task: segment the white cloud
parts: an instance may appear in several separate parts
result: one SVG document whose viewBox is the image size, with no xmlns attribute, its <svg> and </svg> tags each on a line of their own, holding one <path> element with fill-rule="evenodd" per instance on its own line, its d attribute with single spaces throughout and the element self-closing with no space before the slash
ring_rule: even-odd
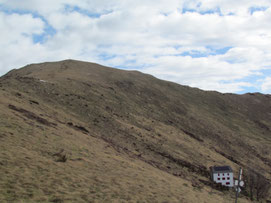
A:
<svg viewBox="0 0 271 203">
<path fill-rule="evenodd" d="M 261 88 L 262 92 L 271 94 L 271 77 L 267 77 L 262 81 Z"/>
<path fill-rule="evenodd" d="M 255 1 L 245 0 L 237 0 L 239 1 L 233 0 L 191 0 L 186 0 L 186 6 L 193 9 L 200 11 L 217 10 L 219 7 L 220 12 L 225 15 L 230 14 L 241 15 L 245 15 L 249 14 L 249 8 L 254 7 L 269 7 L 270 5 L 270 1 L 268 0 L 259 0 Z"/>
<path fill-rule="evenodd" d="M 1 28 L 5 28 L 1 30 L 1 36 L 6 36 L 4 37 L 6 38 L 2 37 L 0 43 L 7 43 L 11 41 L 18 40 L 20 40 L 18 38 L 23 36 L 23 35 L 27 37 L 30 35 L 37 34 L 41 34 L 43 31 L 44 24 L 40 19 L 36 19 L 32 17 L 32 16 L 28 14 L 24 15 L 13 14 L 7 15 L 9 14 L 0 13 L 0 18 Z M 31 40 L 31 35 L 30 38 Z"/>
<path fill-rule="evenodd" d="M 0 25 L 1 29 L 0 46 L 1 46 L 0 53 L 0 61 L 1 59 L 0 68 L 0 74 L 3 74 L 12 68 L 16 68 L 19 66 L 25 65 L 25 62 L 30 61 L 34 59 L 39 60 L 42 56 L 38 53 L 40 53 L 45 49 L 38 44 L 34 44 L 31 37 L 35 34 L 42 34 L 44 26 L 44 22 L 39 19 L 35 18 L 28 14 L 23 15 L 13 14 L 8 14 L 0 13 Z"/>
<path fill-rule="evenodd" d="M 150 73 L 160 78 L 209 90 L 216 90 L 226 92 L 239 92 L 253 85 L 253 81 L 243 81 L 244 78 L 259 75 L 263 69 L 271 68 L 271 2 L 267 0 L 252 1 L 246 0 L 235 1 L 231 0 L 159 0 L 155 1 L 147 0 L 128 1 L 124 0 L 109 1 L 103 0 L 61 0 L 57 1 L 49 0 L 34 1 L 30 0 L 21 1 L 17 0 L 10 1 L 0 0 L 4 9 L 0 14 L 0 26 L 5 31 L 1 32 L 0 44 L 7 48 L 0 50 L 0 74 L 5 73 L 10 68 L 19 67 L 27 63 L 72 58 L 97 62 L 106 65 L 139 69 L 144 72 Z M 55 30 L 54 34 L 50 35 L 41 43 L 35 43 L 31 37 L 35 34 L 45 34 L 48 27 Z M 28 14 L 7 14 L 6 10 L 12 13 L 12 9 L 21 10 Z M 252 7 L 261 9 L 250 12 Z M 194 12 L 188 12 L 190 8 Z"/>
</svg>

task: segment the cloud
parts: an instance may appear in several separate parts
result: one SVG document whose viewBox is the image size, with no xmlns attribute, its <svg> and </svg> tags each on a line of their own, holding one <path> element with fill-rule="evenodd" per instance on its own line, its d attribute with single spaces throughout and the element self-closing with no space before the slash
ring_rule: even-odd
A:
<svg viewBox="0 0 271 203">
<path fill-rule="evenodd" d="M 270 93 L 271 91 L 271 77 L 266 77 L 262 82 L 261 88 L 262 92 L 266 93 Z"/>
<path fill-rule="evenodd" d="M 39 34 L 43 33 L 44 23 L 42 20 L 35 18 L 34 19 L 32 15 L 28 14 L 18 15 L 20 14 L 10 14 L 0 13 L 0 23 L 1 31 L 0 46 L 2 47 L 0 50 L 0 56 L 1 61 L 0 68 L 0 74 L 4 74 L 6 72 L 11 68 L 15 68 L 18 66 L 25 65 L 24 62 L 28 60 L 35 59 L 40 59 L 40 55 L 36 53 L 42 52 L 43 48 L 38 44 L 34 44 L 32 40 L 33 40 L 33 35 Z M 32 52 L 32 55 L 29 53 Z"/>
<path fill-rule="evenodd" d="M 140 0 L 134 1 L 118 0 L 109 2 L 104 0 L 65 0 L 56 1 L 50 0 L 37 2 L 32 0 L 25 0 L 23 3 L 19 0 L 8 1 L 0 0 L 0 26 L 6 31 L 1 34 L 0 43 L 7 48 L 0 51 L 0 75 L 12 68 L 22 66 L 28 63 L 39 62 L 50 60 L 60 60 L 68 58 L 97 62 L 105 65 L 129 69 L 135 69 L 152 74 L 160 78 L 208 90 L 217 90 L 223 92 L 242 92 L 249 91 L 252 87 L 263 91 L 256 81 L 263 70 L 270 69 L 271 65 L 271 2 L 267 0 L 252 1 L 246 0 L 235 1 L 213 0 L 202 1 L 198 0 L 158 0 L 154 3 L 150 0 Z"/>
<path fill-rule="evenodd" d="M 232 14 L 235 15 L 246 15 L 250 13 L 252 8 L 255 8 L 270 7 L 270 2 L 267 0 L 260 0 L 256 1 L 242 0 L 237 1 L 233 0 L 191 0 L 193 1 L 187 0 L 186 3 L 186 7 L 192 9 L 194 9 L 199 12 L 213 11 L 217 11 L 224 15 Z"/>
</svg>

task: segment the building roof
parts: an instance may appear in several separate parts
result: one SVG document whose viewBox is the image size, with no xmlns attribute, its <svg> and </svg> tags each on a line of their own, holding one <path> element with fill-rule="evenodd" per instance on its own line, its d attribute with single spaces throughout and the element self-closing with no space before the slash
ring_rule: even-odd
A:
<svg viewBox="0 0 271 203">
<path fill-rule="evenodd" d="M 229 166 L 215 166 L 211 167 L 211 169 L 212 173 L 226 173 L 233 172 L 231 167 Z"/>
</svg>

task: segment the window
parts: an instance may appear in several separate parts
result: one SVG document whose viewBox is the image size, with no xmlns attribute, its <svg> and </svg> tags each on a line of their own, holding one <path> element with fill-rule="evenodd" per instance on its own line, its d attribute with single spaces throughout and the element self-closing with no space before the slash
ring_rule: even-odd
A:
<svg viewBox="0 0 271 203">
<path fill-rule="evenodd" d="M 220 178 L 217 178 L 217 180 L 220 180 Z"/>
<path fill-rule="evenodd" d="M 223 177 L 222 180 L 225 180 L 225 177 Z"/>
<path fill-rule="evenodd" d="M 229 173 L 226 174 L 229 176 Z"/>
<path fill-rule="evenodd" d="M 230 185 L 230 182 L 226 182 L 226 185 Z"/>
<path fill-rule="evenodd" d="M 230 180 L 230 177 L 227 177 L 227 180 Z"/>
<path fill-rule="evenodd" d="M 220 176 L 219 172 L 218 175 L 219 176 Z"/>
</svg>

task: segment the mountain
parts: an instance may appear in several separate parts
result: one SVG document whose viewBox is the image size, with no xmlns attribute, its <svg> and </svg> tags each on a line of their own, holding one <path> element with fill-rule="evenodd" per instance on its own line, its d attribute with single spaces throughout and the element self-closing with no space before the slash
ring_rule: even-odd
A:
<svg viewBox="0 0 271 203">
<path fill-rule="evenodd" d="M 158 79 L 152 76 L 135 71 L 126 71 L 102 66 L 97 64 L 72 60 L 34 64 L 9 72 L 0 79 L 0 202 L 73 202 L 232 202 L 235 197 L 234 191 L 217 189 L 209 178 L 209 167 L 216 165 L 231 165 L 237 178 L 239 166 L 243 168 L 246 178 L 249 170 L 258 175 L 267 183 L 271 181 L 271 95 L 252 93 L 241 95 L 225 94 L 193 88 Z M 250 202 L 249 184 L 240 194 L 240 202 Z"/>
</svg>

